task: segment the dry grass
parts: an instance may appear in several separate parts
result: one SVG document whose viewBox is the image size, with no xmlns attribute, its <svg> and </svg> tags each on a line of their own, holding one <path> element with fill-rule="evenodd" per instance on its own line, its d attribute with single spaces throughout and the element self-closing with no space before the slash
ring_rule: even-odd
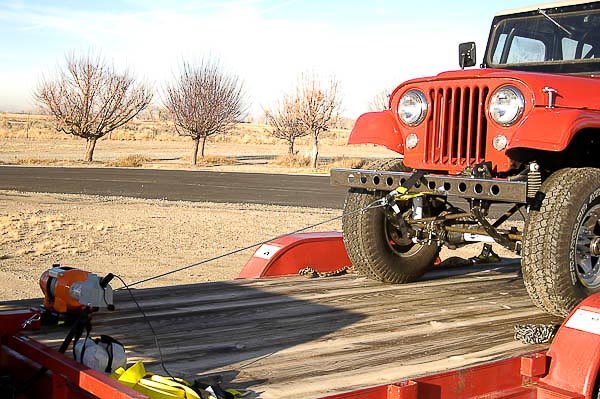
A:
<svg viewBox="0 0 600 399">
<path fill-rule="evenodd" d="M 353 158 L 338 158 L 340 159 L 335 159 L 333 162 L 328 165 L 328 167 L 333 168 L 360 168 L 364 166 L 367 162 L 367 161 L 363 159 Z"/>
<path fill-rule="evenodd" d="M 309 168 L 312 164 L 312 160 L 309 158 L 301 155 L 295 154 L 286 154 L 277 157 L 269 163 L 272 165 L 281 167 L 292 168 Z"/>
<path fill-rule="evenodd" d="M 154 160 L 139 154 L 136 154 L 125 157 L 106 162 L 106 166 L 113 167 L 142 167 L 144 164 L 152 162 Z"/>
<path fill-rule="evenodd" d="M 88 162 L 72 160 L 53 158 L 39 158 L 32 157 L 28 158 L 17 158 L 12 161 L 3 163 L 5 164 L 16 165 L 24 165 L 26 166 L 31 165 L 62 166 L 85 165 L 100 165 L 103 163 L 97 162 Z"/>
<path fill-rule="evenodd" d="M 106 161 L 97 161 L 89 162 L 65 159 L 58 159 L 54 158 L 50 159 L 38 158 L 17 158 L 13 161 L 4 162 L 0 162 L 0 164 L 11 165 L 37 165 L 60 166 L 89 166 L 93 165 L 97 166 L 118 167 L 142 167 L 157 160 L 138 154 L 128 156 Z M 235 159 L 219 156 L 207 156 L 203 158 L 198 158 L 196 166 L 211 166 L 234 165 L 238 163 Z M 190 157 L 184 157 L 180 160 L 186 163 L 189 167 L 193 167 Z"/>
<path fill-rule="evenodd" d="M 55 129 L 54 121 L 50 116 L 6 113 L 0 113 L 0 138 L 54 139 L 60 140 L 81 139 L 60 132 Z M 149 120 L 134 120 L 129 123 L 105 136 L 102 140 L 139 141 L 190 141 L 190 137 L 178 135 L 171 121 Z M 213 143 L 256 144 L 279 144 L 284 141 L 271 136 L 271 127 L 265 124 L 245 123 L 239 123 L 231 132 L 224 134 L 218 134 L 210 137 L 209 141 Z M 319 138 L 320 143 L 326 145 L 345 145 L 349 135 L 349 129 L 334 129 L 321 134 Z M 309 145 L 312 139 L 309 135 L 297 140 L 297 145 Z"/>
<path fill-rule="evenodd" d="M 311 170 L 315 173 L 320 173 L 329 174 L 330 169 L 335 168 L 360 168 L 365 165 L 368 161 L 362 159 L 356 158 L 337 158 L 329 162 L 325 163 L 321 162 L 316 169 Z"/>
<path fill-rule="evenodd" d="M 306 172 L 323 173 L 328 173 L 329 169 L 334 168 L 360 168 L 365 165 L 368 161 L 358 158 L 336 158 L 327 162 L 320 160 L 317 169 L 312 168 L 312 158 L 296 154 L 295 155 L 287 154 L 278 157 L 271 161 L 270 165 L 288 168 L 305 168 Z"/>
<path fill-rule="evenodd" d="M 206 156 L 203 158 L 199 157 L 197 160 L 197 166 L 211 166 L 230 165 L 234 165 L 238 163 L 235 159 L 225 157 L 221 156 Z M 189 162 L 191 163 L 191 158 L 189 158 Z"/>
</svg>

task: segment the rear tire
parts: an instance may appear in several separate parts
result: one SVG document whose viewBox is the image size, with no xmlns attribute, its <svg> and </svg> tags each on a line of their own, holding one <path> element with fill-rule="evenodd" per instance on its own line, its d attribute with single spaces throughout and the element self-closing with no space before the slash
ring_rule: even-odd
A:
<svg viewBox="0 0 600 399">
<path fill-rule="evenodd" d="M 543 197 L 538 210 L 531 210 L 525 227 L 522 257 L 522 269 L 525 286 L 533 302 L 539 307 L 556 316 L 566 316 L 582 300 L 591 294 L 600 291 L 600 170 L 595 168 L 586 168 L 574 169 L 568 168 L 557 171 L 546 180 L 540 190 Z"/>
<path fill-rule="evenodd" d="M 414 281 L 420 277 L 434 264 L 439 252 L 439 248 L 436 244 L 426 245 L 405 242 L 401 244 L 396 243 L 391 237 L 394 233 L 389 229 L 394 229 L 387 221 L 385 215 L 386 209 L 381 207 L 369 209 L 363 212 L 359 211 L 388 193 L 381 191 L 370 191 L 362 189 L 350 189 L 346 198 L 342 223 L 344 243 L 350 259 L 353 265 L 358 272 L 370 278 L 390 283 L 404 283 Z M 403 164 L 401 160 L 387 160 L 370 163 L 365 169 L 385 171 L 410 171 Z"/>
</svg>

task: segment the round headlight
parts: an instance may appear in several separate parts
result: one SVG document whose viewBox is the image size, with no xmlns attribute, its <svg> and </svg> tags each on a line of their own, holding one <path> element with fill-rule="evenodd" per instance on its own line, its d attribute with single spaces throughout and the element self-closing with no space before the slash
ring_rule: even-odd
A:
<svg viewBox="0 0 600 399">
<path fill-rule="evenodd" d="M 399 102 L 398 109 L 398 113 L 401 120 L 406 124 L 410 126 L 415 126 L 421 123 L 424 119 L 427 113 L 428 107 L 427 101 L 424 94 L 417 90 L 410 90 L 403 95 Z"/>
<path fill-rule="evenodd" d="M 506 136 L 500 134 L 493 138 L 493 146 L 497 151 L 501 151 L 505 149 L 507 147 L 508 141 Z"/>
<path fill-rule="evenodd" d="M 489 105 L 489 113 L 493 120 L 497 123 L 504 126 L 510 126 L 517 122 L 523 113 L 525 105 L 524 98 L 520 90 L 513 86 L 504 86 L 495 91 L 490 100 Z"/>
<path fill-rule="evenodd" d="M 410 133 L 406 138 L 406 147 L 409 149 L 414 149 L 417 145 L 419 140 L 418 139 L 417 135 L 413 133 Z"/>
</svg>

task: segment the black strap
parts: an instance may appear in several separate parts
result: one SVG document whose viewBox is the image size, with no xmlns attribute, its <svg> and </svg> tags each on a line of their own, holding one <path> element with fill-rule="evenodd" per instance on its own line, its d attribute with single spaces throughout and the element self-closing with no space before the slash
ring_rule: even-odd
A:
<svg viewBox="0 0 600 399">
<path fill-rule="evenodd" d="M 413 172 L 413 173 L 402 185 L 401 183 L 401 187 L 408 189 L 412 188 L 413 186 L 425 176 L 426 172 L 425 170 L 417 170 Z"/>
<path fill-rule="evenodd" d="M 87 344 L 89 337 L 90 332 L 88 331 L 84 340 L 82 346 L 80 354 L 78 361 L 83 364 L 84 355 L 87 348 Z M 73 354 L 75 358 L 75 344 L 74 342 L 73 349 Z"/>
<path fill-rule="evenodd" d="M 65 353 L 72 340 L 73 342 L 73 349 L 82 336 L 84 328 L 86 331 L 88 337 L 91 331 L 91 319 L 92 311 L 86 308 L 81 314 L 74 324 L 69 332 L 65 338 L 59 349 L 59 353 Z"/>
<path fill-rule="evenodd" d="M 124 348 L 124 345 L 114 338 L 110 336 L 106 335 L 100 335 L 99 342 L 106 343 L 115 343 L 119 345 Z"/>
<path fill-rule="evenodd" d="M 113 338 L 105 335 L 101 335 L 99 339 L 96 339 L 96 343 L 99 344 L 101 343 L 106 344 L 106 350 L 108 357 L 108 361 L 104 371 L 107 373 L 110 373 L 112 369 L 113 357 Z"/>
<path fill-rule="evenodd" d="M 116 344 L 124 348 L 123 344 L 122 344 L 117 340 L 110 336 L 106 335 L 100 335 L 100 338 L 96 339 L 96 343 L 101 343 L 106 344 L 106 349 L 108 356 L 108 362 L 104 372 L 110 373 L 112 370 L 113 358 L 114 360 L 113 344 Z"/>
<path fill-rule="evenodd" d="M 385 196 L 387 203 L 393 203 L 395 198 L 398 194 L 403 193 L 401 189 L 399 192 L 399 188 L 403 188 L 407 190 L 410 189 L 419 181 L 426 175 L 426 171 L 422 170 L 415 170 L 408 179 L 397 188 L 388 193 L 386 197 Z"/>
</svg>

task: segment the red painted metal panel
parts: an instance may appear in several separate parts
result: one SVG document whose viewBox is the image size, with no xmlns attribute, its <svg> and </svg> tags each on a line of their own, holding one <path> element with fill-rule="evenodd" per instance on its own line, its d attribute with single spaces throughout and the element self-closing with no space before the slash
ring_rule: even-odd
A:
<svg viewBox="0 0 600 399">
<path fill-rule="evenodd" d="M 27 329 L 31 330 L 35 329 L 39 329 L 41 325 L 40 312 L 39 310 L 17 310 L 13 311 L 4 311 L 0 312 L 0 337 L 5 336 L 13 335 L 22 330 Z"/>
<path fill-rule="evenodd" d="M 542 383 L 561 389 L 578 393 L 588 398 L 592 399 L 592 393 L 600 365 L 600 293 L 589 297 L 580 303 L 576 308 L 567 318 L 557 333 L 548 352 L 548 356 L 552 358 L 548 375 L 541 380 Z"/>
<path fill-rule="evenodd" d="M 404 153 L 404 139 L 400 132 L 398 124 L 394 115 L 390 110 L 379 112 L 373 112 L 364 114 L 359 117 L 355 123 L 348 140 L 348 144 L 376 144 L 384 146 L 391 150 L 401 154 Z"/>
<path fill-rule="evenodd" d="M 521 357 L 521 363 L 520 374 L 527 377 L 542 377 L 547 374 L 548 370 L 548 364 L 550 359 L 546 355 L 545 353 L 537 353 Z"/>
<path fill-rule="evenodd" d="M 450 89 L 448 89 L 453 91 L 454 100 L 451 102 L 450 111 L 450 115 L 449 126 L 453 127 L 458 125 L 459 129 L 451 128 L 449 131 L 449 136 L 447 142 L 447 162 L 450 164 L 456 164 L 456 157 L 454 153 L 454 149 L 455 131 L 460 130 L 461 124 L 457 121 L 456 116 L 456 108 L 458 104 L 459 110 L 462 103 L 461 98 L 461 89 L 454 87 Z"/>
<path fill-rule="evenodd" d="M 569 144 L 576 133 L 583 129 L 589 128 L 600 129 L 600 112 L 587 110 L 565 109 L 556 109 L 536 108 L 530 112 L 524 120 L 513 128 L 507 130 L 506 134 L 510 139 L 507 149 L 523 147 L 534 148 L 556 152 L 564 150 Z M 547 128 L 552 125 L 552 129 Z"/>
<path fill-rule="evenodd" d="M 537 398 L 536 388 L 530 383 L 532 379 L 525 379 L 520 373 L 521 357 L 514 358 L 461 370 L 448 372 L 387 385 L 359 390 L 348 393 L 330 396 L 322 399 L 349 399 L 353 398 L 376 399 L 444 399 L 507 398 L 532 399 Z M 568 396 L 573 399 L 576 396 Z"/>
<path fill-rule="evenodd" d="M 468 166 L 472 166 L 486 159 L 487 153 L 488 131 L 487 117 L 485 111 L 485 104 L 490 90 L 487 83 L 475 83 L 471 81 L 460 82 L 446 81 L 432 81 L 405 88 L 402 92 L 411 89 L 419 89 L 427 94 L 431 109 L 425 122 L 418 126 L 412 127 L 406 126 L 399 122 L 403 135 L 416 134 L 419 138 L 419 143 L 415 149 L 405 150 L 405 162 L 408 166 L 421 169 L 459 171 Z M 415 156 L 420 156 L 420 162 L 415 162 Z"/>
<path fill-rule="evenodd" d="M 52 374 L 52 388 L 53 392 L 52 397 L 69 398 L 85 398 L 96 397 L 104 399 L 145 399 L 145 396 L 127 387 L 99 372 L 91 369 L 40 343 L 25 336 L 17 335 L 2 337 L 2 345 L 14 351 L 37 364 L 48 369 Z M 86 395 L 77 394 L 78 390 L 85 391 Z M 72 386 L 77 387 L 74 392 L 70 387 Z"/>
<path fill-rule="evenodd" d="M 299 233 L 278 238 L 259 247 L 240 272 L 238 278 L 259 278 L 289 275 L 297 275 L 301 268 L 310 267 L 320 272 L 330 272 L 351 265 L 343 241 L 341 232 L 319 232 L 315 233 Z"/>
</svg>

